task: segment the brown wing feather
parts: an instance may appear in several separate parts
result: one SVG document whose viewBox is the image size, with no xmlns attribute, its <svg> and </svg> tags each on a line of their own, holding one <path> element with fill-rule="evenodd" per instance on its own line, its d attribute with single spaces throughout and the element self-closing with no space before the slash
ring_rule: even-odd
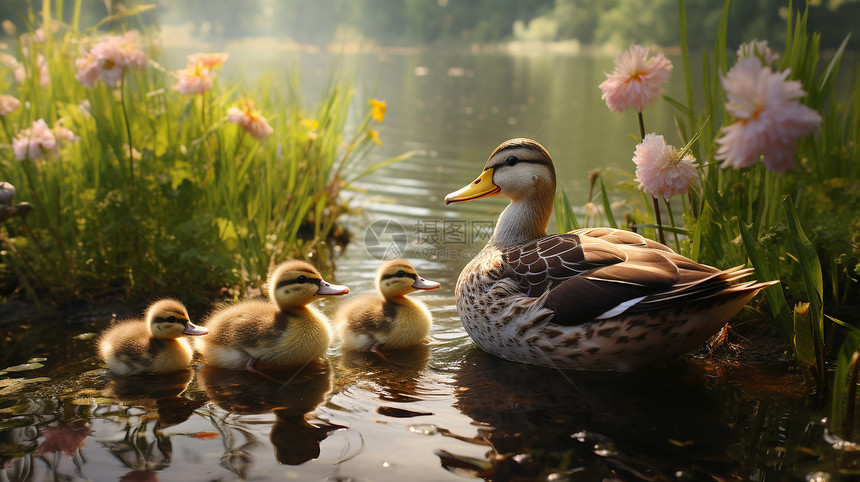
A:
<svg viewBox="0 0 860 482">
<path fill-rule="evenodd" d="M 504 274 L 517 282 L 521 289 L 530 296 L 536 297 L 568 279 L 598 268 L 623 262 L 628 258 L 624 251 L 606 242 L 569 233 L 548 236 L 524 245 L 506 250 L 503 254 L 507 269 Z"/>
<path fill-rule="evenodd" d="M 712 297 L 737 284 L 737 280 L 747 275 L 748 271 L 735 269 L 724 271 L 694 262 L 676 253 L 666 246 L 647 239 L 635 233 L 609 228 L 589 228 L 543 238 L 503 252 L 507 264 L 505 275 L 516 281 L 528 296 L 536 297 L 546 293 L 544 307 L 554 311 L 553 324 L 573 325 L 591 321 L 622 303 L 639 298 L 644 298 L 629 308 L 627 312 L 640 312 L 664 308 L 677 303 L 681 304 Z"/>
</svg>

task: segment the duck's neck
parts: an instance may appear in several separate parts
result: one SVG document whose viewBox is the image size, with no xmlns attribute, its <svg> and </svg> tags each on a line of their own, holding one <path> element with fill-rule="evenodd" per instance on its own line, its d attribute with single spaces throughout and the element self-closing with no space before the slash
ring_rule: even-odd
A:
<svg viewBox="0 0 860 482">
<path fill-rule="evenodd" d="M 552 212 L 554 196 L 554 189 L 539 190 L 537 195 L 512 201 L 500 215 L 491 238 L 487 244 L 501 249 L 505 249 L 538 239 L 546 235 L 546 229 Z"/>
</svg>

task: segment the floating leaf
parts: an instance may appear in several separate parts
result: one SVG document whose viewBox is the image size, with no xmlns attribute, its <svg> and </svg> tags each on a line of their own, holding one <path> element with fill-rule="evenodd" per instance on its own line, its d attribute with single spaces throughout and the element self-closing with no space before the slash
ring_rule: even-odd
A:
<svg viewBox="0 0 860 482">
<path fill-rule="evenodd" d="M 72 338 L 76 340 L 81 340 L 85 341 L 90 340 L 96 337 L 98 333 L 91 332 L 88 332 L 77 335 Z"/>
<path fill-rule="evenodd" d="M 9 367 L 3 370 L 5 372 L 19 372 L 33 370 L 44 367 L 44 365 L 40 363 L 25 363 L 17 366 Z"/>
<path fill-rule="evenodd" d="M 12 379 L 6 379 L 0 380 L 0 390 L 0 397 L 14 393 L 29 384 L 41 382 L 50 381 L 50 378 L 46 377 L 36 377 L 38 378 L 26 379 L 22 378 Z"/>
<path fill-rule="evenodd" d="M 190 434 L 190 436 L 195 438 L 204 440 L 215 439 L 219 438 L 219 434 L 216 432 L 198 432 Z"/>
</svg>

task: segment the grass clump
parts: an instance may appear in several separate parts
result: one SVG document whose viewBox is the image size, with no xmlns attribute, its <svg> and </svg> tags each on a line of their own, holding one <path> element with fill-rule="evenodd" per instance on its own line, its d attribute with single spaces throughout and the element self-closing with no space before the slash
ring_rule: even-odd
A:
<svg viewBox="0 0 860 482">
<path fill-rule="evenodd" d="M 228 59 L 224 54 L 190 55 L 185 69 L 172 73 L 159 64 L 158 40 L 131 28 L 143 7 L 110 17 L 113 33 L 79 29 L 76 20 L 69 26 L 52 17 L 51 2 L 44 1 L 41 13 L 27 12 L 29 31 L 15 35 L 15 44 L 0 56 L 0 90 L 14 108 L 0 116 L 3 130 L 0 153 L 0 181 L 11 183 L 18 193 L 8 206 L 28 202 L 27 215 L 11 216 L 0 224 L 0 296 L 26 295 L 51 302 L 97 299 L 107 296 L 132 297 L 181 292 L 191 301 L 225 288 L 235 295 L 264 281 L 269 265 L 283 258 L 325 253 L 339 216 L 349 208 L 340 201 L 339 192 L 361 175 L 361 160 L 379 138 L 372 125 L 384 120 L 384 103 L 373 101 L 356 127 L 347 125 L 353 100 L 353 77 L 334 66 L 317 105 L 309 108 L 302 97 L 298 73 L 268 77 L 249 87 L 220 81 L 218 68 Z"/>
</svg>

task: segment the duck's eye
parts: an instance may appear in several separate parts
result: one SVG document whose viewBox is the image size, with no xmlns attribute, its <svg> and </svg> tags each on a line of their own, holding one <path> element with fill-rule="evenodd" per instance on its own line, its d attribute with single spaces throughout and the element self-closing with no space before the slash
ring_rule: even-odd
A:
<svg viewBox="0 0 860 482">
<path fill-rule="evenodd" d="M 514 156 L 511 156 L 507 158 L 506 163 L 509 166 L 513 166 L 517 164 L 518 160 L 518 158 Z"/>
<path fill-rule="evenodd" d="M 401 277 L 405 276 L 405 272 L 403 270 L 399 270 L 396 274 L 396 277 Z"/>
<path fill-rule="evenodd" d="M 167 319 L 167 321 L 172 322 L 176 322 L 177 320 L 178 319 L 174 316 L 169 316 Z"/>
<path fill-rule="evenodd" d="M 301 275 L 295 280 L 298 282 L 303 283 L 307 281 L 307 277 L 305 275 Z"/>
</svg>

